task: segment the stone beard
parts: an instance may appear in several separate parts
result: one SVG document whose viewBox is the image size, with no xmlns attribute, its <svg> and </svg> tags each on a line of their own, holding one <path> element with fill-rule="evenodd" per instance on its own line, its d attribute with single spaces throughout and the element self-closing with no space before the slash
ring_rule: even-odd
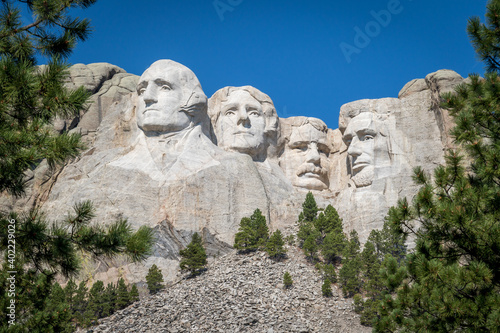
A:
<svg viewBox="0 0 500 333">
<path fill-rule="evenodd" d="M 300 126 L 292 126 L 290 135 L 280 159 L 280 165 L 284 170 L 286 175 L 290 180 L 294 186 L 307 189 L 321 191 L 329 188 L 329 182 L 328 175 L 330 164 L 328 157 L 330 152 L 329 146 L 327 142 L 327 128 L 325 124 L 318 119 L 306 118 Z"/>
<path fill-rule="evenodd" d="M 383 127 L 376 114 L 369 112 L 362 112 L 350 120 L 344 133 L 343 140 L 348 147 L 347 151 L 351 173 L 351 177 L 356 187 L 365 187 L 371 185 L 375 177 L 375 166 L 380 167 L 390 166 L 391 163 L 389 155 L 388 139 L 386 134 L 380 129 Z"/>
</svg>

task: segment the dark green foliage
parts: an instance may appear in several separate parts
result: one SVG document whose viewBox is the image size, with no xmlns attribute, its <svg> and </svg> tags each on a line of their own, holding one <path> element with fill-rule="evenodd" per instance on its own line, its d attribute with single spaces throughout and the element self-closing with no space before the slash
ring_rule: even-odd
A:
<svg viewBox="0 0 500 333">
<path fill-rule="evenodd" d="M 70 308 L 71 313 L 74 313 L 74 304 L 78 288 L 76 284 L 73 280 L 74 279 L 70 279 L 64 288 L 65 300 L 68 304 Z"/>
<path fill-rule="evenodd" d="M 316 238 L 312 235 L 311 235 L 304 241 L 303 248 L 304 252 L 306 256 L 309 260 L 314 261 L 318 259 L 317 255 L 318 249 L 319 248 L 317 244 Z"/>
<path fill-rule="evenodd" d="M 386 295 L 380 311 L 380 316 L 375 325 L 377 332 L 403 330 L 407 331 L 466 332 L 498 332 L 500 325 L 500 167 L 500 99 L 499 56 L 500 0 L 488 1 L 485 25 L 476 17 L 469 21 L 468 32 L 476 51 L 491 73 L 486 74 L 484 80 L 474 75 L 470 75 L 470 82 L 456 87 L 456 94 L 443 94 L 443 107 L 447 108 L 454 119 L 456 125 L 451 132 L 460 150 L 449 151 L 444 165 L 435 169 L 433 180 L 419 168 L 414 169 L 414 181 L 422 186 L 411 204 L 403 199 L 389 211 L 388 220 L 399 232 L 416 236 L 415 252 L 409 255 L 405 266 L 398 269 L 394 258 L 387 263 L 382 275 L 386 286 L 397 291 L 396 295 Z"/>
<path fill-rule="evenodd" d="M 134 283 L 131 288 L 130 295 L 130 303 L 133 303 L 139 301 L 139 292 L 136 285 Z"/>
<path fill-rule="evenodd" d="M 392 223 L 385 221 L 382 230 L 372 230 L 367 241 L 373 244 L 375 252 L 379 260 L 382 261 L 385 256 L 389 254 L 398 260 L 398 262 L 405 260 L 407 251 L 407 246 L 405 245 L 406 239 L 406 235 L 402 233 L 397 232 L 394 227 Z"/>
<path fill-rule="evenodd" d="M 200 274 L 205 267 L 207 263 L 207 256 L 205 250 L 203 246 L 201 237 L 196 233 L 194 233 L 191 241 L 186 248 L 179 252 L 182 259 L 180 262 L 180 266 L 181 270 L 188 270 L 192 276 Z"/>
<path fill-rule="evenodd" d="M 304 221 L 312 222 L 316 220 L 318 209 L 316 202 L 312 193 L 308 192 L 305 199 L 304 203 L 302 205 L 303 210 L 302 212 Z"/>
<path fill-rule="evenodd" d="M 117 284 L 116 291 L 116 308 L 118 309 L 122 309 L 126 307 L 131 303 L 130 299 L 130 295 L 124 280 L 123 278 L 120 278 Z"/>
<path fill-rule="evenodd" d="M 250 218 L 242 218 L 240 224 L 238 233 L 236 233 L 235 238 L 235 242 L 234 247 L 242 252 L 246 252 L 255 251 L 264 247 L 269 237 L 269 230 L 267 226 L 266 218 L 264 217 L 259 209 L 256 209 Z"/>
<path fill-rule="evenodd" d="M 74 297 L 74 300 L 71 306 L 74 317 L 78 323 L 83 324 L 84 322 L 84 317 L 87 307 L 88 300 L 87 299 L 88 288 L 86 286 L 86 281 L 81 281 Z"/>
<path fill-rule="evenodd" d="M 103 282 L 98 279 L 92 286 L 89 291 L 88 298 L 88 303 L 87 308 L 84 314 L 84 324 L 87 326 L 92 324 L 96 322 L 98 318 L 103 317 L 103 313 L 105 300 L 103 296 L 105 290 Z"/>
<path fill-rule="evenodd" d="M 346 240 L 343 231 L 342 221 L 339 217 L 337 211 L 330 205 L 322 212 L 317 216 L 318 209 L 314 198 L 311 192 L 309 192 L 302 206 L 303 210 L 299 216 L 299 230 L 297 234 L 298 244 L 304 251 L 306 255 L 310 260 L 315 261 L 319 259 L 317 254 L 320 250 L 324 260 L 328 263 L 335 263 L 340 261 L 343 249 L 345 246 Z"/>
<path fill-rule="evenodd" d="M 287 289 L 291 288 L 293 284 L 293 281 L 291 276 L 289 272 L 288 271 L 284 273 L 283 280 L 284 288 Z"/>
<path fill-rule="evenodd" d="M 31 0 L 27 1 L 1 1 L 0 17 L 0 192 L 8 192 L 16 196 L 24 195 L 26 183 L 25 172 L 34 169 L 44 158 L 52 169 L 78 154 L 83 148 L 78 135 L 51 131 L 51 123 L 56 116 L 67 117 L 77 117 L 87 106 L 89 94 L 83 87 L 71 91 L 64 86 L 68 73 L 64 58 L 68 56 L 78 41 L 84 41 L 90 33 L 89 20 L 70 17 L 69 11 L 90 6 L 96 0 Z M 22 217 L 15 214 L 0 214 L 0 230 L 6 230 L 10 219 L 16 219 L 16 263 L 19 267 L 16 282 L 20 289 L 16 299 L 18 314 L 17 330 L 64 331 L 68 328 L 67 314 L 83 315 L 83 311 L 77 309 L 76 300 L 81 295 L 72 288 L 74 296 L 68 296 L 69 309 L 61 309 L 60 291 L 56 286 L 52 287 L 56 273 L 67 277 L 78 273 L 80 267 L 79 254 L 83 251 L 99 257 L 112 257 L 118 254 L 127 254 L 135 261 L 142 259 L 149 253 L 152 245 L 152 232 L 145 227 L 134 233 L 126 221 L 118 221 L 104 229 L 105 221 L 100 221 L 99 225 L 90 225 L 93 214 L 90 202 L 75 205 L 76 213 L 58 224 L 50 225 L 36 208 Z M 1 237 L 0 242 L 0 253 L 7 253 L 7 237 Z M 36 59 L 47 59 L 47 65 L 42 68 L 37 67 Z M 8 301 L 5 294 L 0 291 L 0 304 Z M 21 21 L 26 17 L 33 17 L 33 22 L 25 24 Z M 5 321 L 0 321 L 0 330 L 4 329 Z M 5 319 L 3 306 L 0 315 Z M 21 7 L 27 6 L 21 16 Z"/>
<path fill-rule="evenodd" d="M 330 282 L 335 283 L 337 282 L 337 275 L 335 267 L 333 264 L 322 264 L 324 265 L 320 265 L 319 269 L 323 276 L 323 279 L 328 279 Z"/>
<path fill-rule="evenodd" d="M 39 211 L 33 210 L 25 215 L 12 215 L 0 217 L 0 230 L 7 230 L 10 219 L 16 219 L 16 261 L 17 267 L 16 285 L 27 287 L 19 292 L 16 298 L 16 309 L 23 314 L 24 320 L 20 326 L 27 329 L 34 327 L 41 327 L 50 330 L 56 325 L 63 327 L 64 316 L 75 317 L 79 323 L 85 323 L 84 316 L 85 308 L 80 308 L 80 304 L 84 304 L 84 298 L 77 301 L 80 296 L 79 291 L 74 292 L 72 303 L 68 298 L 66 311 L 58 311 L 59 306 L 49 305 L 55 302 L 50 298 L 55 276 L 59 274 L 70 276 L 77 273 L 80 267 L 80 255 L 82 251 L 92 254 L 96 257 L 102 256 L 111 257 L 121 253 L 128 254 L 127 241 L 134 235 L 125 221 L 119 221 L 111 225 L 107 230 L 100 226 L 90 224 L 93 214 L 92 207 L 88 202 L 75 206 L 75 214 L 68 215 L 64 222 L 50 226 Z M 6 255 L 9 240 L 5 237 L 0 239 L 0 252 Z M 0 293 L 0 303 L 10 301 L 5 293 Z M 143 229 L 149 236 L 149 248 L 152 243 L 151 229 Z M 43 318 L 55 317 L 50 323 Z M 5 308 L 1 308 L 0 314 L 4 315 Z M 0 284 L 4 286 L 6 281 L 1 280 Z M 133 253 L 132 258 L 136 255 L 141 253 Z M 38 285 L 36 290 L 31 286 Z M 60 318 L 61 322 L 55 319 Z"/>
<path fill-rule="evenodd" d="M 163 280 L 163 276 L 160 269 L 154 264 L 150 267 L 150 268 L 146 277 L 146 279 L 148 287 L 150 294 L 154 294 L 164 288 L 162 284 Z"/>
<path fill-rule="evenodd" d="M 279 260 L 283 259 L 286 255 L 286 250 L 284 247 L 284 243 L 282 235 L 280 230 L 278 228 L 271 236 L 266 244 L 266 251 L 270 257 L 274 259 Z"/>
<path fill-rule="evenodd" d="M 362 313 L 364 309 L 364 305 L 363 298 L 361 295 L 362 294 L 355 294 L 353 297 L 354 311 L 359 314 L 361 314 Z"/>
<path fill-rule="evenodd" d="M 51 225 L 39 210 L 32 210 L 24 215 L 11 214 L 9 217 L 0 215 L 0 230 L 7 230 L 10 219 L 16 219 L 16 243 L 18 250 L 18 259 L 29 264 L 35 271 L 50 274 L 60 273 L 67 276 L 77 273 L 79 269 L 79 252 L 83 251 L 91 254 L 96 257 L 100 256 L 111 257 L 121 254 L 125 254 L 135 261 L 143 260 L 151 251 L 153 241 L 152 230 L 146 227 L 142 227 L 133 234 L 130 224 L 124 220 L 120 220 L 111 224 L 106 228 L 96 224 L 90 224 L 95 213 L 91 203 L 87 201 L 74 206 L 75 214 L 68 214 L 65 221 Z M 0 245 L 0 252 L 6 251 L 8 245 L 7 238 L 2 238 Z M 141 240 L 139 249 L 136 242 L 139 237 Z"/>
<path fill-rule="evenodd" d="M 24 172 L 33 168 L 43 159 L 46 159 L 51 167 L 77 155 L 83 147 L 77 135 L 64 133 L 63 135 L 53 134 L 48 127 L 51 120 L 57 115 L 65 117 L 77 116 L 86 106 L 89 95 L 83 87 L 70 92 L 63 84 L 67 74 L 67 65 L 61 60 L 69 55 L 77 42 L 86 40 L 90 32 L 90 28 L 88 19 L 71 18 L 67 15 L 70 8 L 86 8 L 96 0 L 35 0 L 27 1 L 3 1 L 1 5 L 0 18 L 0 172 L 0 192 L 7 191 L 18 196 L 24 193 L 25 185 Z M 32 24 L 23 24 L 20 6 L 26 6 L 25 11 L 37 18 Z M 36 56 L 46 57 L 48 64 L 42 71 L 36 67 Z"/>
<path fill-rule="evenodd" d="M 313 222 L 305 221 L 303 221 L 299 226 L 299 230 L 297 234 L 297 238 L 299 243 L 299 247 L 303 247 L 304 242 L 307 238 L 311 237 L 317 241 L 315 242 L 321 242 L 322 236 L 321 238 L 321 233 L 316 229 Z"/>
<path fill-rule="evenodd" d="M 119 306 L 117 302 L 117 289 L 112 283 L 108 283 L 104 292 L 102 296 L 103 298 L 103 308 L 101 316 L 106 317 L 110 315 L 114 312 L 115 308 Z"/>
<path fill-rule="evenodd" d="M 323 240 L 321 251 L 323 257 L 326 263 L 336 263 L 340 261 L 342 254 L 347 242 L 345 236 L 343 232 L 332 231 L 327 234 Z"/>
<path fill-rule="evenodd" d="M 291 246 L 294 246 L 295 244 L 295 238 L 293 234 L 291 234 L 286 237 L 285 238 L 286 243 Z"/>
<path fill-rule="evenodd" d="M 320 213 L 318 218 L 315 223 L 316 229 L 324 235 L 333 232 L 343 234 L 343 230 L 342 221 L 339 216 L 336 210 L 333 206 L 329 205 L 325 208 L 324 213 Z"/>
<path fill-rule="evenodd" d="M 500 28 L 500 23 L 498 19 L 498 14 L 500 11 L 500 4 L 497 0 L 492 1 L 490 0 L 487 5 L 486 18 L 486 23 L 482 23 L 479 17 L 473 17 L 469 19 L 467 30 L 469 36 L 477 54 L 481 60 L 485 62 L 487 72 L 500 72 L 500 57 L 498 32 Z"/>
<path fill-rule="evenodd" d="M 323 284 L 322 287 L 322 294 L 324 297 L 328 297 L 332 296 L 331 282 L 328 278 L 326 279 L 325 279 Z"/>
<path fill-rule="evenodd" d="M 362 264 L 359 251 L 360 251 L 360 245 L 357 233 L 355 230 L 350 233 L 350 238 L 345 248 L 344 255 L 345 259 L 341 268 L 339 272 L 339 282 L 342 288 L 343 293 L 347 297 L 351 297 L 356 293 L 360 292 L 362 285 L 361 274 Z"/>
</svg>

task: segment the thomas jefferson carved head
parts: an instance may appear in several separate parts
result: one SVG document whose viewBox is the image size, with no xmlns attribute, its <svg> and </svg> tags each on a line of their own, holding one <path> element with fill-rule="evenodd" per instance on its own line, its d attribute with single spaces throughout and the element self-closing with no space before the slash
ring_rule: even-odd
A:
<svg viewBox="0 0 500 333">
<path fill-rule="evenodd" d="M 327 133 L 328 129 L 325 123 L 319 119 L 310 117 L 292 117 L 285 120 L 286 124 L 284 149 L 280 159 L 280 165 L 294 186 L 312 190 L 325 190 L 329 188 L 329 183 L 328 174 L 330 167 L 330 163 L 328 159 L 330 151 L 330 147 L 327 141 Z"/>
<path fill-rule="evenodd" d="M 189 127 L 199 124 L 206 115 L 207 103 L 207 99 L 195 74 L 189 69 L 183 65 L 171 60 L 159 60 L 152 64 L 142 75 L 137 85 L 138 101 L 136 112 L 136 116 L 138 125 L 143 131 L 148 132 L 168 133 L 177 132 Z"/>
<path fill-rule="evenodd" d="M 209 99 L 209 109 L 208 113 L 213 126 L 218 145 L 226 150 L 239 152 L 250 155 L 255 160 L 260 160 L 265 159 L 268 146 L 277 132 L 279 121 L 272 100 L 265 94 L 253 87 L 249 86 L 241 87 L 226 87 L 219 90 Z"/>
</svg>

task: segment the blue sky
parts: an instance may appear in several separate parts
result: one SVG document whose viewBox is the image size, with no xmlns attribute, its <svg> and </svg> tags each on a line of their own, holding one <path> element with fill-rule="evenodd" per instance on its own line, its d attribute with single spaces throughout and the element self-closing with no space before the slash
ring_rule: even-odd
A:
<svg viewBox="0 0 500 333">
<path fill-rule="evenodd" d="M 128 72 L 140 75 L 151 63 L 159 59 L 172 59 L 185 65 L 194 71 L 208 97 L 224 86 L 251 85 L 268 94 L 273 100 L 280 117 L 303 115 L 321 118 L 332 128 L 338 128 L 338 113 L 342 104 L 364 98 L 395 97 L 406 82 L 440 69 L 453 69 L 463 76 L 473 72 L 483 74 L 483 66 L 477 59 L 466 32 L 468 17 L 479 16 L 483 20 L 487 0 L 357 0 L 349 1 L 261 0 L 150 0 L 141 2 L 126 0 L 101 0 L 89 9 L 77 12 L 79 16 L 91 18 L 94 31 L 90 39 L 78 45 L 70 59 L 70 63 L 108 62 L 121 67 Z"/>
</svg>

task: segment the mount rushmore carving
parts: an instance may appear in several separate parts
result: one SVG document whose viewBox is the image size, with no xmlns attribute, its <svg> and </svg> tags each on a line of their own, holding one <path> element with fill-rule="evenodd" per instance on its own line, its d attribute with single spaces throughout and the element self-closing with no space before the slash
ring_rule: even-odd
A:
<svg viewBox="0 0 500 333">
<path fill-rule="evenodd" d="M 35 171 L 28 197 L 17 201 L 5 195 L 0 199 L 3 207 L 19 209 L 38 204 L 54 219 L 80 201 L 93 200 L 99 222 L 125 217 L 135 227 L 147 225 L 155 229 L 157 236 L 155 252 L 146 262 L 147 267 L 156 264 L 162 268 L 167 280 L 172 279 L 178 271 L 178 251 L 189 242 L 192 233 L 198 232 L 202 234 L 209 253 L 214 254 L 229 250 L 241 219 L 259 208 L 267 218 L 271 228 L 291 233 L 307 191 L 312 191 L 320 207 L 332 204 L 343 218 L 346 233 L 356 228 L 363 243 L 372 229 L 381 227 L 387 210 L 402 196 L 410 197 L 417 191 L 411 180 L 411 169 L 419 164 L 429 171 L 444 161 L 444 151 L 451 144 L 446 131 L 452 126 L 446 111 L 439 108 L 439 94 L 464 81 L 456 72 L 444 70 L 429 74 L 426 78 L 411 81 L 401 91 L 398 98 L 358 101 L 346 104 L 340 110 L 339 129 L 331 129 L 320 119 L 308 117 L 279 118 L 271 98 L 254 87 L 224 87 L 207 98 L 195 74 L 188 68 L 172 60 L 159 60 L 151 65 L 139 79 L 110 64 L 77 65 L 93 72 L 91 80 L 101 77 L 100 88 L 108 90 L 93 92 L 97 104 L 84 115 L 79 125 L 72 130 L 83 134 L 90 148 L 74 161 L 52 175 L 42 165 Z M 112 279 L 114 275 L 125 275 L 132 282 L 143 281 L 147 271 L 136 264 L 118 260 L 112 263 L 92 267 L 92 275 L 102 280 Z M 72 84 L 81 83 L 83 75 L 72 72 Z"/>
</svg>

